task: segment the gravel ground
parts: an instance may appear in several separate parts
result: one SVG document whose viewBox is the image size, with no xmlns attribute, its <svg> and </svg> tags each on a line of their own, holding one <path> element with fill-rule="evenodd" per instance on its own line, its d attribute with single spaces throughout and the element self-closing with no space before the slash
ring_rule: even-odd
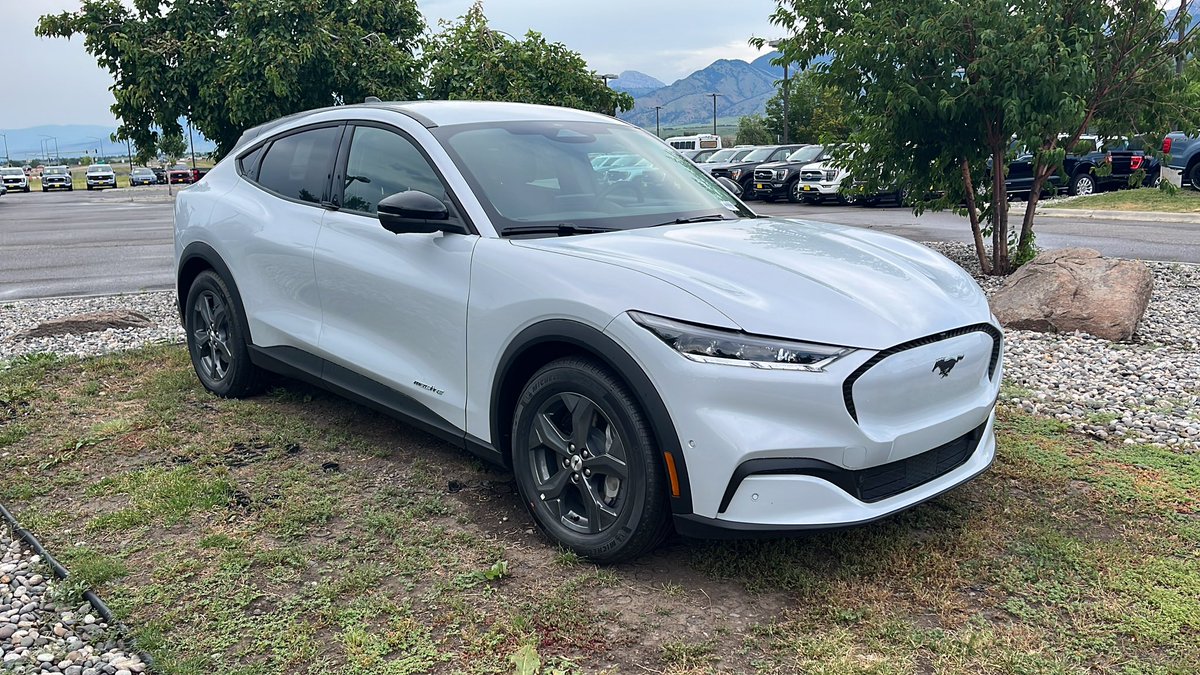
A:
<svg viewBox="0 0 1200 675">
<path fill-rule="evenodd" d="M 1189 453 L 1200 449 L 1200 312 L 1196 311 L 1196 298 L 1200 296 L 1200 265 L 1149 262 L 1155 281 L 1153 297 L 1135 339 L 1129 343 L 1113 343 L 1080 333 L 1044 334 L 1027 331 L 1007 331 L 1005 394 L 1010 402 L 1030 411 L 1052 416 L 1070 424 L 1075 430 L 1102 438 L 1121 437 L 1128 443 L 1142 442 L 1176 446 Z M 184 334 L 178 323 L 174 294 L 166 291 L 123 296 L 17 301 L 0 306 L 0 361 L 30 352 L 49 351 L 81 356 L 137 347 L 154 342 L 181 342 Z M 152 328 L 107 331 L 78 336 L 13 340 L 12 335 L 47 319 L 72 314 L 118 308 L 138 310 L 156 323 Z M 972 247 L 966 244 L 940 243 L 931 245 L 973 273 L 989 295 L 1003 282 L 999 279 L 979 277 Z"/>
<path fill-rule="evenodd" d="M 0 534 L 0 549 L 4 550 L 0 562 L 0 668 L 9 673 L 61 673 L 65 675 L 131 675 L 144 672 L 148 667 L 140 658 L 125 651 L 119 641 L 112 640 L 107 624 L 94 614 L 90 603 L 66 609 L 52 600 L 55 581 L 50 580 L 51 574 L 38 556 L 33 554 L 22 541 L 13 539 L 5 527 Z"/>
</svg>

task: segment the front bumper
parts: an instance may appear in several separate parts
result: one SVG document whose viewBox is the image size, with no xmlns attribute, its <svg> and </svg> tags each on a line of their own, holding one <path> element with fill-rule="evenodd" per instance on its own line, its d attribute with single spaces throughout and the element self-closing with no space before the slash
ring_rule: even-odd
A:
<svg viewBox="0 0 1200 675">
<path fill-rule="evenodd" d="M 753 195 L 760 198 L 784 198 L 788 197 L 790 183 L 784 182 L 766 181 L 755 179 L 751 184 Z"/>
<path fill-rule="evenodd" d="M 110 178 L 108 179 L 86 179 L 87 186 L 95 188 L 96 187 L 116 187 L 116 183 L 115 179 Z"/>
<path fill-rule="evenodd" d="M 679 532 L 699 536 L 740 536 L 862 524 L 905 510 L 970 480 L 990 466 L 995 454 L 994 410 L 1002 374 L 999 330 L 987 323 L 947 332 L 881 351 L 859 350 L 832 364 L 824 373 L 766 370 L 700 363 L 685 359 L 624 315 L 611 322 L 607 332 L 637 358 L 664 401 L 680 439 L 691 493 L 692 513 L 675 513 Z M 967 355 L 961 366 L 950 366 L 953 377 L 940 378 L 937 364 L 951 353 Z"/>
<path fill-rule="evenodd" d="M 43 187 L 47 189 L 65 189 L 70 188 L 72 184 L 69 182 L 59 182 L 43 182 Z"/>
<path fill-rule="evenodd" d="M 837 196 L 841 187 L 841 183 L 824 183 L 802 182 L 799 185 L 798 192 L 802 195 L 808 195 L 825 197 L 828 196 Z"/>
</svg>

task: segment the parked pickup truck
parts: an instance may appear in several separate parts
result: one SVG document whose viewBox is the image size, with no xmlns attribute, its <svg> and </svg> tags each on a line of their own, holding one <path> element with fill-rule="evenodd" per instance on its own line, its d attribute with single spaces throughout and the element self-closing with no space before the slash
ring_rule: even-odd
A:
<svg viewBox="0 0 1200 675">
<path fill-rule="evenodd" d="M 1045 184 L 1046 192 L 1057 193 L 1064 190 L 1071 195 L 1086 195 L 1110 189 L 1128 188 L 1131 177 L 1140 170 L 1144 171 L 1143 186 L 1155 185 L 1160 177 L 1161 167 L 1157 159 L 1139 150 L 1129 150 L 1127 144 L 1118 142 L 1106 148 L 1081 154 L 1068 154 L 1064 159 L 1063 172 L 1065 179 L 1058 173 L 1052 173 Z M 1026 195 L 1030 192 L 1033 181 L 1033 155 L 1023 149 L 1010 164 L 1005 183 L 1009 195 Z M 1099 145 L 1097 138 L 1088 136 L 1081 138 Z M 1103 165 L 1111 166 L 1111 171 L 1097 171 Z"/>
<path fill-rule="evenodd" d="M 1181 132 L 1172 132 L 1163 139 L 1162 152 L 1167 155 L 1162 171 L 1162 179 L 1171 183 L 1178 187 L 1190 186 L 1194 189 L 1200 190 L 1200 141 L 1200 136 L 1189 136 Z"/>
</svg>

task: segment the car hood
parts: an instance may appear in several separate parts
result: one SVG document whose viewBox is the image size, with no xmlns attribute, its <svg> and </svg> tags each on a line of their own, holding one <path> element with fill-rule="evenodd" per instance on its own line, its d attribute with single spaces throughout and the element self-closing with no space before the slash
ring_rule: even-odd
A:
<svg viewBox="0 0 1200 675">
<path fill-rule="evenodd" d="M 746 332 L 878 350 L 950 329 L 989 321 L 991 313 L 980 287 L 964 270 L 941 255 L 914 242 L 870 230 L 801 220 L 759 219 L 660 227 L 571 237 L 514 240 L 513 244 L 596 260 L 639 271 L 669 283 L 707 302 Z"/>
</svg>

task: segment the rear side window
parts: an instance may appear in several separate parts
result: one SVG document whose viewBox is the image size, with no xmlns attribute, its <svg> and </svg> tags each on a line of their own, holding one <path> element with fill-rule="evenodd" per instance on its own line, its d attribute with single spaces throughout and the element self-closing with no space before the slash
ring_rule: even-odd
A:
<svg viewBox="0 0 1200 675">
<path fill-rule="evenodd" d="M 280 138 L 272 142 L 267 150 L 259 168 L 257 182 L 265 188 L 286 197 L 312 203 L 320 203 L 325 195 L 341 131 L 341 127 L 326 127 L 303 131 Z"/>
<path fill-rule="evenodd" d="M 242 156 L 238 161 L 239 173 L 251 180 L 257 180 L 259 162 L 266 148 L 265 143 L 247 154 Z"/>
</svg>

